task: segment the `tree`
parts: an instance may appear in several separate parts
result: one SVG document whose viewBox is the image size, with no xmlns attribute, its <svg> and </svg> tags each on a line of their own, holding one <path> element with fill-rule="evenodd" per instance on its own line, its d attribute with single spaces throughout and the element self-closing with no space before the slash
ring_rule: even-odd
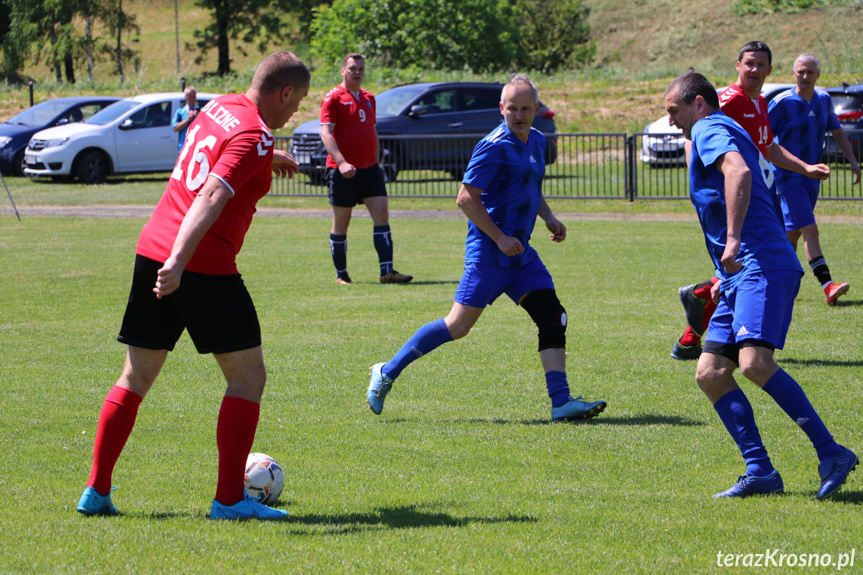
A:
<svg viewBox="0 0 863 575">
<path fill-rule="evenodd" d="M 196 0 L 195 5 L 210 10 L 212 14 L 212 22 L 202 30 L 195 30 L 194 35 L 196 43 L 186 45 L 187 50 L 197 48 L 201 54 L 194 61 L 199 64 L 203 61 L 206 53 L 215 48 L 218 54 L 218 63 L 217 72 L 220 76 L 230 73 L 230 40 L 239 40 L 236 49 L 246 57 L 245 45 L 254 45 L 262 54 L 269 45 L 280 38 L 281 23 L 280 18 L 281 11 L 278 0 Z"/>
<path fill-rule="evenodd" d="M 521 40 L 520 44 L 522 55 L 518 60 L 519 67 L 550 74 L 568 63 L 579 67 L 589 64 L 595 54 L 595 45 L 590 40 L 590 28 L 587 22 L 590 10 L 582 4 L 582 0 L 517 0 L 516 8 L 520 21 Z"/>
<path fill-rule="evenodd" d="M 468 69 L 476 71 L 498 70 L 507 68 L 519 52 L 519 34 L 512 8 L 507 0 L 337 0 L 330 6 L 322 6 L 316 9 L 312 25 L 312 53 L 330 62 L 339 62 L 346 53 L 357 51 L 391 65 L 403 67 L 414 66 L 449 69 Z"/>
</svg>

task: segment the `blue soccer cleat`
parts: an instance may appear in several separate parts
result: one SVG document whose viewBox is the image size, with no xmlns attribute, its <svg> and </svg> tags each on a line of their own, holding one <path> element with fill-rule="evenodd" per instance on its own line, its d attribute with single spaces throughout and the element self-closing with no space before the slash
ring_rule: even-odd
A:
<svg viewBox="0 0 863 575">
<path fill-rule="evenodd" d="M 233 505 L 228 506 L 220 503 L 214 499 L 212 503 L 210 518 L 215 519 L 242 520 L 248 519 L 271 520 L 281 520 L 286 519 L 289 515 L 287 511 L 272 508 L 260 503 L 255 499 L 244 493 L 244 499 Z"/>
<path fill-rule="evenodd" d="M 828 497 L 838 490 L 845 482 L 850 472 L 854 470 L 858 463 L 858 457 L 850 450 L 842 446 L 843 453 L 835 457 L 826 459 L 820 462 L 818 468 L 819 474 L 821 478 L 821 485 L 816 497 L 819 501 Z"/>
<path fill-rule="evenodd" d="M 385 364 L 379 363 L 371 366 L 370 381 L 367 393 L 367 400 L 370 408 L 377 416 L 382 412 L 384 399 L 390 391 L 394 380 L 382 373 L 382 368 Z"/>
<path fill-rule="evenodd" d="M 110 492 L 106 495 L 101 495 L 92 487 L 87 487 L 83 492 L 76 508 L 78 512 L 88 516 L 100 515 L 107 516 L 116 515 L 119 513 L 116 507 L 112 503 L 110 494 L 117 488 L 112 487 Z"/>
<path fill-rule="evenodd" d="M 732 497 L 747 497 L 753 495 L 759 495 L 780 494 L 784 492 L 784 485 L 778 470 L 775 470 L 768 475 L 760 477 L 758 476 L 746 475 L 740 476 L 735 484 L 728 490 L 715 494 L 713 498 Z"/>
<path fill-rule="evenodd" d="M 552 407 L 551 412 L 552 421 L 568 421 L 593 418 L 603 411 L 607 407 L 607 403 L 603 401 L 588 402 L 582 401 L 582 397 L 573 398 L 570 396 L 568 402 L 562 406 L 558 407 Z"/>
</svg>

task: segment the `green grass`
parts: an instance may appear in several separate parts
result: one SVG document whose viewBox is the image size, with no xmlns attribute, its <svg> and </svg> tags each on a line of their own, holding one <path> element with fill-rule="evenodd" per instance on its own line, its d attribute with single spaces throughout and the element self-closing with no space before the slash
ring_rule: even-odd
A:
<svg viewBox="0 0 863 575">
<path fill-rule="evenodd" d="M 330 224 L 325 217 L 259 218 L 253 225 L 238 263 L 260 313 L 269 378 L 254 449 L 274 456 L 286 468 L 287 482 L 281 505 L 292 513 L 289 522 L 277 524 L 211 522 L 206 519 L 216 477 L 215 422 L 224 383 L 213 359 L 198 355 L 184 335 L 140 411 L 137 425 L 114 474 L 119 518 L 83 518 L 73 510 L 88 474 L 99 408 L 122 365 L 124 349 L 115 339 L 129 287 L 135 242 L 144 220 L 117 218 L 0 217 L 0 426 L 2 487 L 0 571 L 7 573 L 167 573 L 256 572 L 691 573 L 718 572 L 716 553 L 850 553 L 859 543 L 863 486 L 859 470 L 832 501 L 816 502 L 817 460 L 804 435 L 766 395 L 745 383 L 768 449 L 784 477 L 788 493 L 781 497 L 719 502 L 710 495 L 731 485 L 743 467 L 737 450 L 693 380 L 694 364 L 671 361 L 668 354 L 684 323 L 675 287 L 708 278 L 711 273 L 694 218 L 674 219 L 679 202 L 643 203 L 620 209 L 638 213 L 667 210 L 668 221 L 566 218 L 570 237 L 562 245 L 536 240 L 569 314 L 569 377 L 573 392 L 610 402 L 604 415 L 588 423 L 551 425 L 532 321 L 504 297 L 490 308 L 467 339 L 448 344 L 410 366 L 398 381 L 380 418 L 363 404 L 369 364 L 387 359 L 418 327 L 447 313 L 461 271 L 465 222 L 459 218 L 393 219 L 398 269 L 417 277 L 410 286 L 378 285 L 369 219 L 356 219 L 351 229 L 350 267 L 355 287 L 335 286 L 326 239 Z M 780 364 L 801 382 L 839 441 L 863 451 L 861 428 L 863 308 L 855 287 L 863 285 L 858 256 L 863 237 L 860 225 L 821 224 L 822 242 L 835 275 L 855 286 L 837 308 L 828 308 L 810 273 L 804 278 L 786 348 L 777 354 Z M 625 202 L 558 202 L 557 211 L 611 211 Z M 441 200 L 393 201 L 394 209 L 441 205 Z M 88 194 L 129 194 L 122 185 L 83 189 Z M 63 184 L 52 188 L 56 204 L 79 192 Z M 138 183 L 148 200 L 164 182 Z M 290 201 L 326 208 L 323 198 Z M 44 193 L 34 182 L 18 198 Z"/>
</svg>

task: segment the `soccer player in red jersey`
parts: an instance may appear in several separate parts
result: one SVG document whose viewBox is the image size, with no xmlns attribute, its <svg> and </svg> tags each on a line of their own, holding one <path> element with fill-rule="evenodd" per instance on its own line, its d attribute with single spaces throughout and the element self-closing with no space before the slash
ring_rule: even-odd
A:
<svg viewBox="0 0 863 575">
<path fill-rule="evenodd" d="M 260 328 L 254 305 L 237 269 L 235 255 L 240 251 L 258 200 L 270 190 L 273 171 L 282 177 L 296 174 L 299 165 L 285 152 L 275 150 L 272 130 L 279 129 L 293 116 L 309 89 L 310 73 L 304 64 L 290 52 L 278 52 L 262 60 L 246 93 L 222 96 L 208 102 L 189 131 L 165 192 L 139 237 L 131 291 L 118 340 L 128 345 L 126 361 L 121 376 L 104 401 L 97 429 L 92 470 L 76 510 L 86 515 L 113 515 L 119 513 L 111 501 L 112 471 L 131 433 L 139 407 L 183 331 L 187 330 L 199 353 L 213 353 L 228 383 L 217 421 L 218 479 L 210 514 L 212 519 L 282 519 L 287 512 L 265 506 L 244 494 L 244 465 L 254 440 L 266 376 L 262 353 Z"/>
<path fill-rule="evenodd" d="M 744 45 L 739 53 L 737 64 L 738 80 L 719 95 L 720 110 L 744 128 L 766 160 L 779 167 L 819 180 L 827 179 L 831 171 L 825 164 L 809 164 L 796 157 L 775 141 L 769 120 L 766 100 L 760 93 L 767 77 L 772 72 L 772 52 L 764 42 L 752 41 Z M 711 294 L 718 279 L 714 277 L 705 282 L 679 288 L 678 292 L 686 314 L 688 325 L 680 339 L 676 342 L 671 353 L 672 358 L 682 360 L 698 359 L 701 352 L 700 340 L 706 330 L 717 304 Z M 777 217 L 781 220 L 781 207 L 777 201 Z"/>
<path fill-rule="evenodd" d="M 365 75 L 365 61 L 362 55 L 354 53 L 345 56 L 341 70 L 343 82 L 328 92 L 320 106 L 321 138 L 328 153 L 326 175 L 330 203 L 333 211 L 333 221 L 330 237 L 331 252 L 337 275 L 336 282 L 348 286 L 352 281 L 347 271 L 347 233 L 354 207 L 361 203 L 365 204 L 373 221 L 373 244 L 378 254 L 381 283 L 406 283 L 412 280 L 412 276 L 399 273 L 393 267 L 393 245 L 389 223 L 388 204 L 383 171 L 379 165 L 378 137 L 376 130 L 376 105 L 374 96 L 361 88 Z"/>
</svg>

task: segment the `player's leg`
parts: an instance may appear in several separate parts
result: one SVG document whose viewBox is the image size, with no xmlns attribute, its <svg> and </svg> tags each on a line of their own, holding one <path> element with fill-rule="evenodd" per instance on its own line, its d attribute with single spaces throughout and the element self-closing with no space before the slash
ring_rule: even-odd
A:
<svg viewBox="0 0 863 575">
<path fill-rule="evenodd" d="M 337 169 L 327 168 L 325 177 L 328 187 L 329 202 L 333 211 L 333 218 L 330 236 L 331 257 L 337 274 L 336 283 L 347 285 L 352 283 L 347 271 L 347 234 L 349 225 L 351 221 L 353 207 L 357 204 L 354 191 L 355 185 L 354 178 L 344 179 Z"/>
<path fill-rule="evenodd" d="M 775 271 L 766 273 L 766 285 L 758 291 L 740 293 L 738 303 L 746 326 L 751 338 L 741 342 L 740 365 L 743 374 L 766 392 L 806 434 L 816 451 L 822 483 L 818 498 L 826 497 L 839 488 L 858 460 L 851 451 L 836 443 L 832 436 L 799 384 L 775 363 L 773 357 L 774 349 L 782 349 L 791 320 L 794 300 L 798 292 L 800 277 L 798 272 Z"/>
<path fill-rule="evenodd" d="M 850 286 L 847 282 L 834 282 L 820 246 L 820 239 L 817 224 L 813 223 L 798 230 L 802 235 L 804 243 L 804 254 L 815 277 L 821 286 L 828 304 L 835 305 L 836 301 L 849 290 Z"/>
<path fill-rule="evenodd" d="M 367 207 L 373 222 L 373 244 L 379 258 L 380 276 L 381 283 L 408 283 L 414 278 L 409 275 L 399 273 L 394 268 L 394 251 L 391 230 L 389 224 L 388 201 L 383 173 L 377 165 L 365 170 L 358 176 L 363 178 L 365 186 L 363 193 L 363 201 Z"/>
</svg>

